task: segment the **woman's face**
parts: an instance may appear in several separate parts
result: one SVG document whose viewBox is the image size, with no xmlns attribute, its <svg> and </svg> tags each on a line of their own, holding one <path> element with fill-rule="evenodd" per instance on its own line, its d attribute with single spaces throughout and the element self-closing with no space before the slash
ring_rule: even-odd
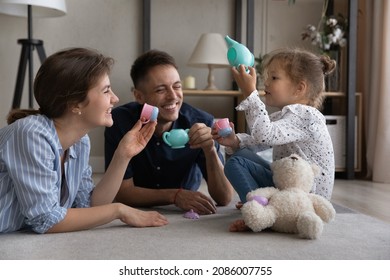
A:
<svg viewBox="0 0 390 280">
<path fill-rule="evenodd" d="M 113 125 L 113 121 L 111 113 L 113 107 L 119 100 L 117 96 L 112 91 L 109 78 L 107 74 L 104 74 L 98 81 L 95 86 L 88 91 L 86 100 L 80 105 L 80 110 L 81 114 L 80 116 L 91 128 L 101 126 L 109 127 Z"/>
</svg>

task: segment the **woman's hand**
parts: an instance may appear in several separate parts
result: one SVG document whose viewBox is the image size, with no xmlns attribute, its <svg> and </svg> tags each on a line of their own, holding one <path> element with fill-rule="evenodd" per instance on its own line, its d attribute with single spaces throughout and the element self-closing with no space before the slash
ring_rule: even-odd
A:
<svg viewBox="0 0 390 280">
<path fill-rule="evenodd" d="M 119 149 L 121 155 L 126 157 L 130 159 L 139 153 L 144 149 L 154 133 L 157 122 L 156 121 L 152 121 L 144 125 L 142 123 L 139 119 L 130 131 L 126 133 L 120 142 L 118 146 L 118 151 Z"/>
<path fill-rule="evenodd" d="M 126 224 L 131 226 L 138 227 L 152 227 L 163 226 L 169 223 L 168 222 L 167 218 L 161 214 L 155 211 L 145 211 L 130 207 L 120 203 L 120 211 L 119 209 L 120 214 L 119 219 Z"/>
</svg>

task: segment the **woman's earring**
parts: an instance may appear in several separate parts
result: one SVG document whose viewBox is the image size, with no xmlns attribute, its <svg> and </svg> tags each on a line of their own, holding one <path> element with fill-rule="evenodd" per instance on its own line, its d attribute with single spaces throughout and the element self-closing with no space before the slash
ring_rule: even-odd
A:
<svg viewBox="0 0 390 280">
<path fill-rule="evenodd" d="M 81 115 L 81 111 L 79 109 L 76 108 L 72 109 L 73 114 L 74 113 L 78 113 L 76 114 Z"/>
</svg>

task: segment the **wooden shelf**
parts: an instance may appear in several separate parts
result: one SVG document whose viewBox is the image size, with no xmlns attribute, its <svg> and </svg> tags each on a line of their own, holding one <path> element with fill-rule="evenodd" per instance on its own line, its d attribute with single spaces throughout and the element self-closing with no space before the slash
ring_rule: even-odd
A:
<svg viewBox="0 0 390 280">
<path fill-rule="evenodd" d="M 230 90 L 207 90 L 189 89 L 183 89 L 183 93 L 184 95 L 193 96 L 235 96 L 237 97 L 241 95 L 240 91 Z"/>
</svg>

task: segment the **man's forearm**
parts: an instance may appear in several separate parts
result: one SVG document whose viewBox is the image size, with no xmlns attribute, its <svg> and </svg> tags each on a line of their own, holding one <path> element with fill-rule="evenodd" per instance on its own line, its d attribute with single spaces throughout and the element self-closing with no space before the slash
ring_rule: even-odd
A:
<svg viewBox="0 0 390 280">
<path fill-rule="evenodd" d="M 157 189 L 159 190 L 144 188 L 135 186 L 133 187 L 121 187 L 116 197 L 116 201 L 120 202 L 133 207 L 148 207 L 157 206 L 168 205 L 173 203 L 174 196 L 178 189 Z"/>
<path fill-rule="evenodd" d="M 231 185 L 224 173 L 224 168 L 222 163 L 218 156 L 216 149 L 214 148 L 211 152 L 205 153 L 206 161 L 207 176 L 208 180 L 207 184 L 208 186 L 208 190 L 211 196 L 215 201 L 219 205 L 225 205 L 229 204 L 232 198 L 233 190 Z"/>
</svg>

